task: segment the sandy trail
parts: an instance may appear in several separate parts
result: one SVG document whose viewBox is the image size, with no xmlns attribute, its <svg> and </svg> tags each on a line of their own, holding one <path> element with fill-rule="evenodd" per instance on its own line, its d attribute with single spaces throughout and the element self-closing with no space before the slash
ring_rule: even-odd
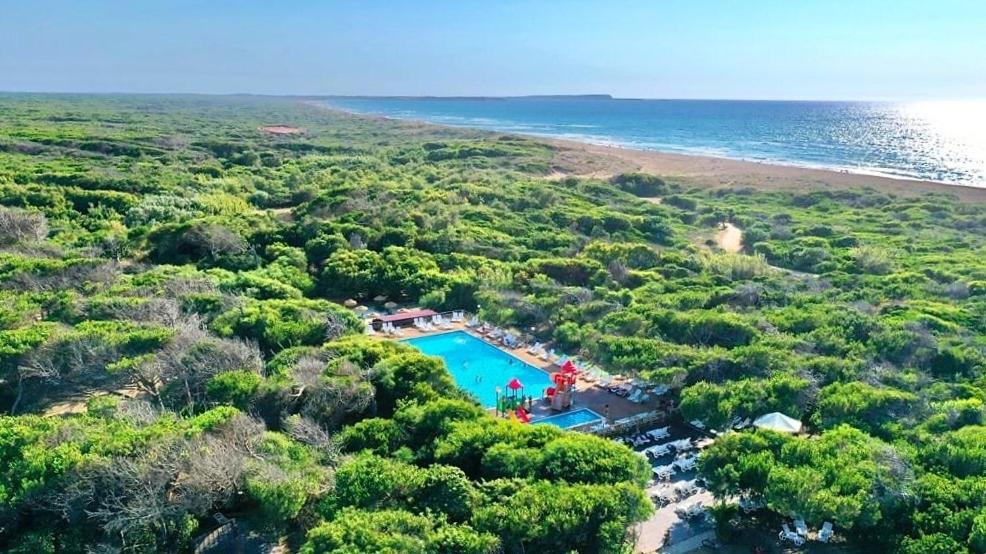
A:
<svg viewBox="0 0 986 554">
<path fill-rule="evenodd" d="M 300 128 L 281 125 L 269 125 L 265 126 L 261 126 L 260 130 L 267 133 L 277 135 L 287 135 L 300 134 L 304 131 Z"/>
<path fill-rule="evenodd" d="M 722 229 L 716 233 L 715 240 L 719 247 L 725 251 L 733 253 L 739 253 L 742 249 L 742 230 L 731 223 L 725 223 Z"/>
</svg>

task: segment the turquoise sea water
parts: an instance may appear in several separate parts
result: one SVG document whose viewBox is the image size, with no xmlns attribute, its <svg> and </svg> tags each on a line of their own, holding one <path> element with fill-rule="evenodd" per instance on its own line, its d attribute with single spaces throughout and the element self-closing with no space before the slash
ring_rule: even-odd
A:
<svg viewBox="0 0 986 554">
<path fill-rule="evenodd" d="M 360 113 L 419 120 L 448 125 L 557 137 L 643 149 L 797 165 L 986 187 L 986 102 L 927 102 L 905 103 L 657 100 L 590 98 L 433 99 L 369 98 L 346 97 L 324 100 L 329 107 Z"/>
<path fill-rule="evenodd" d="M 417 348 L 426 354 L 442 358 L 459 387 L 473 394 L 485 408 L 493 408 L 496 404 L 496 386 L 506 391 L 506 384 L 515 377 L 525 386 L 524 395 L 540 398 L 545 388 L 552 385 L 548 374 L 493 346 L 462 331 L 451 332 L 408 339 L 403 341 Z"/>
</svg>

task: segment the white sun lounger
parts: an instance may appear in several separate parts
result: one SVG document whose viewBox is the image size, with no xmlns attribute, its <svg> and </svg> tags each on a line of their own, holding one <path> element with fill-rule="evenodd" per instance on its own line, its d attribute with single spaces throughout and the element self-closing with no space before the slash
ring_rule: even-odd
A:
<svg viewBox="0 0 986 554">
<path fill-rule="evenodd" d="M 662 466 L 656 467 L 652 469 L 653 474 L 659 479 L 666 480 L 670 479 L 676 472 L 673 466 L 668 465 L 666 466 Z"/>
<path fill-rule="evenodd" d="M 778 533 L 778 538 L 782 540 L 787 540 L 798 546 L 804 545 L 805 539 L 796 533 L 790 530 L 789 526 L 785 522 L 782 526 L 782 531 Z"/>
<path fill-rule="evenodd" d="M 795 521 L 795 529 L 797 533 L 801 536 L 806 538 L 808 534 L 808 530 L 803 518 L 796 518 Z"/>
<path fill-rule="evenodd" d="M 695 493 L 698 488 L 694 480 L 684 481 L 677 483 L 674 487 L 675 492 L 679 497 L 683 498 Z"/>
<path fill-rule="evenodd" d="M 688 471 L 693 469 L 696 467 L 697 457 L 696 456 L 692 456 L 688 457 L 677 460 L 671 463 L 681 471 Z"/>
<path fill-rule="evenodd" d="M 663 427 L 661 428 L 654 429 L 646 433 L 654 439 L 657 440 L 668 437 L 670 433 L 669 432 L 669 427 Z"/>
<path fill-rule="evenodd" d="M 828 522 L 824 522 L 822 527 L 818 533 L 818 540 L 821 542 L 826 542 L 830 539 L 834 532 L 832 523 Z"/>
<path fill-rule="evenodd" d="M 642 453 L 648 454 L 655 457 L 659 457 L 668 454 L 670 450 L 667 444 L 659 444 L 646 448 Z"/>
</svg>

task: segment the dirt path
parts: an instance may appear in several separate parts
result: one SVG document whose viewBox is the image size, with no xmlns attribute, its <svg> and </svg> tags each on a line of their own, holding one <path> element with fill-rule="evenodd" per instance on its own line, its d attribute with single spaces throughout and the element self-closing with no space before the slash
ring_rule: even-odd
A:
<svg viewBox="0 0 986 554">
<path fill-rule="evenodd" d="M 283 221 L 290 222 L 294 220 L 292 212 L 293 208 L 291 207 L 283 207 L 281 208 L 271 208 L 270 212 L 274 214 L 274 216 Z"/>
<path fill-rule="evenodd" d="M 264 132 L 275 135 L 290 135 L 303 133 L 303 130 L 299 128 L 282 125 L 269 125 L 265 126 L 261 126 L 259 129 Z"/>
<path fill-rule="evenodd" d="M 131 399 L 138 398 L 144 394 L 132 384 L 118 389 L 110 391 L 96 390 L 81 394 L 57 403 L 51 404 L 43 413 L 44 416 L 49 417 L 85 413 L 87 410 L 87 405 L 89 400 L 95 397 L 107 395 L 115 395 L 122 398 Z"/>
<path fill-rule="evenodd" d="M 726 223 L 722 229 L 716 233 L 715 240 L 719 247 L 725 251 L 733 253 L 739 253 L 742 249 L 742 230 L 731 223 Z"/>
</svg>

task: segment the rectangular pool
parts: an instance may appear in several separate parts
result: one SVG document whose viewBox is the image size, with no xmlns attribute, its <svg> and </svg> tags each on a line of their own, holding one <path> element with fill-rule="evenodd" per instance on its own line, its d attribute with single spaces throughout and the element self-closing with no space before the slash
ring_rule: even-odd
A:
<svg viewBox="0 0 986 554">
<path fill-rule="evenodd" d="M 573 411 L 534 420 L 532 424 L 547 424 L 554 425 L 563 429 L 566 429 L 603 421 L 603 416 L 587 408 L 582 408 Z"/>
<path fill-rule="evenodd" d="M 515 377 L 524 385 L 523 395 L 541 399 L 546 388 L 552 386 L 549 374 L 463 331 L 454 331 L 446 333 L 413 338 L 402 341 L 417 348 L 427 355 L 437 356 L 443 359 L 458 386 L 474 395 L 485 408 L 492 408 L 496 406 L 496 386 L 506 391 L 506 384 Z"/>
</svg>

